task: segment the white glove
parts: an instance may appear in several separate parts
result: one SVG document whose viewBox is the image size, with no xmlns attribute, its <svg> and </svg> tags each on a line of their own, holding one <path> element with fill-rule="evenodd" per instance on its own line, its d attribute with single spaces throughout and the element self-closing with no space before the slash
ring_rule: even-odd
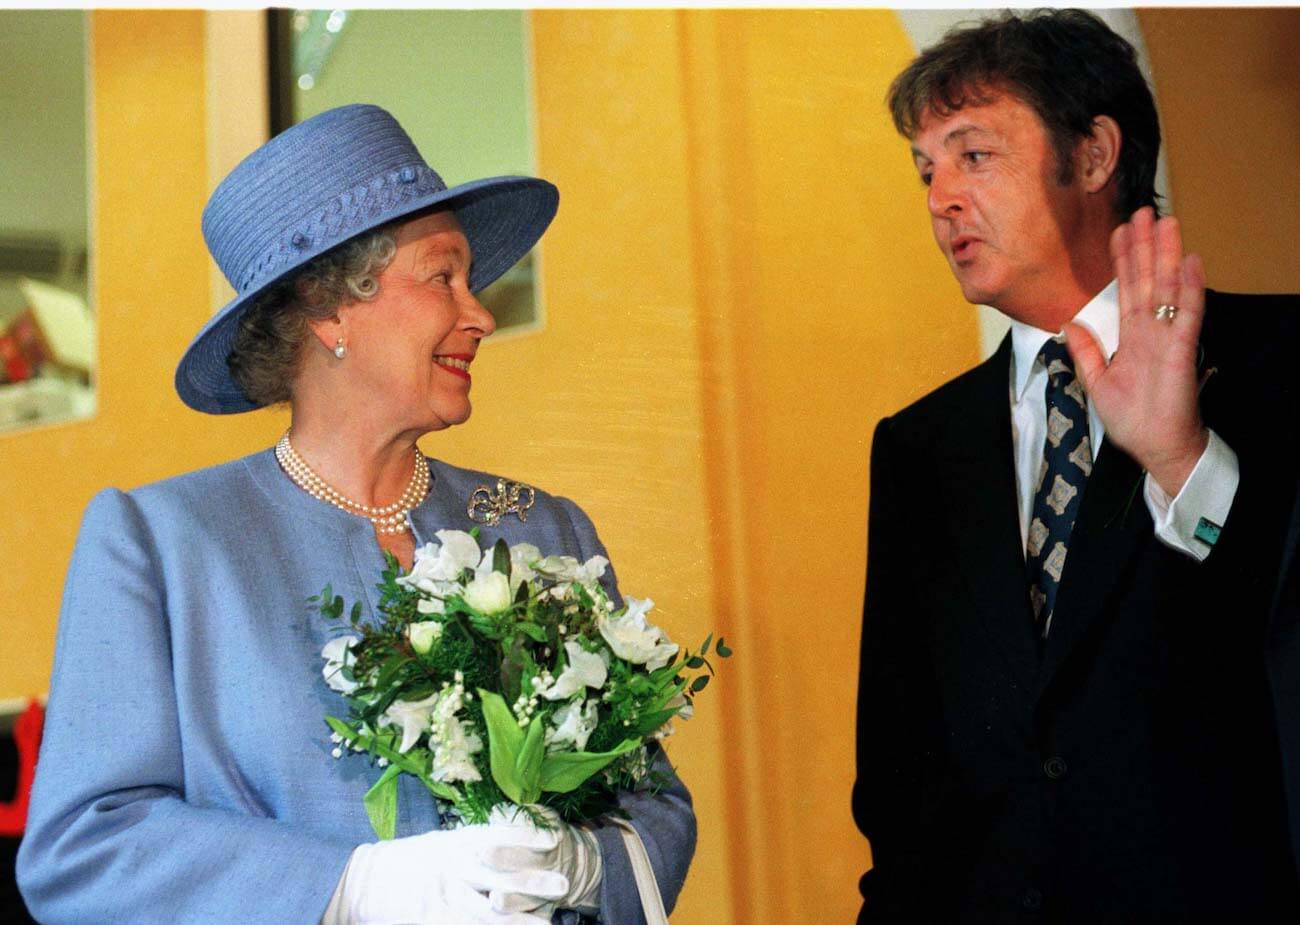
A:
<svg viewBox="0 0 1300 925">
<path fill-rule="evenodd" d="M 505 911 L 493 909 L 488 893 L 535 896 L 539 905 L 565 896 L 569 882 L 560 874 L 537 866 L 523 871 L 490 868 L 480 860 L 483 850 L 500 843 L 491 837 L 493 825 L 434 831 L 415 836 L 360 845 L 353 852 L 321 925 L 486 925 L 541 925 L 550 921 L 550 914 L 535 915 L 520 907 Z"/>
<path fill-rule="evenodd" d="M 598 911 L 603 867 L 597 840 L 587 828 L 565 824 L 554 810 L 534 804 L 530 810 L 545 818 L 549 828 L 541 828 L 534 824 L 528 813 L 516 807 L 503 805 L 492 810 L 480 854 L 484 866 L 503 875 L 534 876 L 548 871 L 562 879 L 566 885 L 560 896 L 549 896 L 526 888 L 494 887 L 489 892 L 492 910 L 503 913 L 530 911 L 548 917 L 559 907 L 592 912 Z"/>
</svg>

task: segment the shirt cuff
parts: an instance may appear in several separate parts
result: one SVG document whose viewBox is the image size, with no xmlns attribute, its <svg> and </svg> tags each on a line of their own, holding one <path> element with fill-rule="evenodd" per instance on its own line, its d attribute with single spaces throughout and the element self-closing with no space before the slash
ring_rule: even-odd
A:
<svg viewBox="0 0 1300 925">
<path fill-rule="evenodd" d="M 1214 546 L 1200 537 L 1207 535 L 1217 535 L 1217 530 L 1227 520 L 1240 480 L 1238 459 L 1235 453 L 1213 430 L 1208 430 L 1209 440 L 1205 450 L 1177 496 L 1171 500 L 1149 473 L 1145 478 L 1145 500 L 1153 521 L 1157 538 L 1166 545 L 1199 561 L 1204 561 Z"/>
</svg>

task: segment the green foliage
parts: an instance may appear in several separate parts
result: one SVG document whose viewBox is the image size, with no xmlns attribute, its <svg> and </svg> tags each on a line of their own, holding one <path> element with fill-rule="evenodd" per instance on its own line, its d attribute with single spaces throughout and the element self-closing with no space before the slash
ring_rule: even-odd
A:
<svg viewBox="0 0 1300 925">
<path fill-rule="evenodd" d="M 567 821 L 583 821 L 604 813 L 618 813 L 618 791 L 656 785 L 645 749 L 714 676 L 710 655 L 727 659 L 733 652 L 710 633 L 695 653 L 683 648 L 668 663 L 652 671 L 613 655 L 601 632 L 601 621 L 611 615 L 602 587 L 541 576 L 519 584 L 509 607 L 501 613 L 480 613 L 465 600 L 463 591 L 476 575 L 468 568 L 435 596 L 406 583 L 398 560 L 386 553 L 376 614 L 369 620 L 362 600 L 347 606 L 330 584 L 310 600 L 327 620 L 338 621 L 346 614 L 357 641 L 351 648 L 353 660 L 338 675 L 358 686 L 346 699 L 352 712 L 346 720 L 327 716 L 326 722 L 353 750 L 366 753 L 382 768 L 363 802 L 378 836 L 391 839 L 396 828 L 398 781 L 403 774 L 419 779 L 433 798 L 452 807 L 467 823 L 485 822 L 493 807 L 505 801 L 549 806 Z M 535 687 L 553 684 L 569 667 L 566 643 L 603 656 L 609 668 L 601 690 L 582 689 L 570 699 L 596 721 L 581 752 L 563 738 L 547 746 L 548 731 L 557 728 L 552 716 L 568 704 L 539 697 Z M 437 742 L 428 728 L 405 754 L 399 751 L 401 730 L 386 712 L 401 700 L 405 716 L 425 705 L 451 703 L 460 743 L 478 736 L 483 750 L 458 752 L 460 764 L 435 763 Z M 509 546 L 499 540 L 490 550 L 493 569 L 509 578 L 513 568 Z M 407 627 L 420 622 L 420 652 L 412 646 Z M 471 760 L 480 780 L 465 779 L 462 763 Z M 424 601 L 434 601 L 433 612 L 420 612 Z"/>
</svg>

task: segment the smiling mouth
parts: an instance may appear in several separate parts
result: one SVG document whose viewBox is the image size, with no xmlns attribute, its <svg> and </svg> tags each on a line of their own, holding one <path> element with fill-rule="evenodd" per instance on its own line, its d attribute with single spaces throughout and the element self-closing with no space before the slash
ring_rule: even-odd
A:
<svg viewBox="0 0 1300 925">
<path fill-rule="evenodd" d="M 448 372 L 466 380 L 470 380 L 469 367 L 473 359 L 473 355 L 437 355 L 433 356 L 434 363 Z"/>
</svg>

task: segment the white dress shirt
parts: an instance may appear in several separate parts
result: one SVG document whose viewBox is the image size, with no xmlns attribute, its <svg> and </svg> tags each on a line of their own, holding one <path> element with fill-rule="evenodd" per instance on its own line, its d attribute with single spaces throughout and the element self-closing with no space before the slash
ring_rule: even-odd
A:
<svg viewBox="0 0 1300 925">
<path fill-rule="evenodd" d="M 1207 557 L 1212 548 L 1194 536 L 1201 517 L 1221 526 L 1226 519 L 1240 481 L 1237 454 L 1211 429 L 1208 446 L 1177 496 L 1171 500 L 1150 475 L 1145 476 L 1144 498 L 1155 525 L 1155 533 L 1163 543 L 1200 561 Z M 1034 491 L 1043 457 L 1047 416 L 1045 392 L 1048 375 L 1037 355 L 1046 341 L 1057 335 L 1014 320 L 1011 327 L 1012 347 L 1010 398 L 1021 533 L 1023 549 L 1032 512 Z M 1117 281 L 1112 281 L 1076 314 L 1074 321 L 1093 332 L 1108 362 L 1119 346 L 1119 311 Z M 1094 461 L 1104 438 L 1104 425 L 1090 401 L 1087 408 L 1090 442 Z"/>
</svg>

